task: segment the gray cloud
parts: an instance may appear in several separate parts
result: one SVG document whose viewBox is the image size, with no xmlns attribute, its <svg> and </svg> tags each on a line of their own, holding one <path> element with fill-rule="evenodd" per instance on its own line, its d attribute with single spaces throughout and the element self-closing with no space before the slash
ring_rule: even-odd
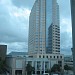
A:
<svg viewBox="0 0 75 75">
<path fill-rule="evenodd" d="M 59 6 L 60 10 L 60 14 L 61 18 L 65 17 L 70 18 L 71 17 L 70 6 L 70 0 L 61 0 L 63 1 L 59 0 L 58 1 L 59 4 L 60 8 Z"/>
<path fill-rule="evenodd" d="M 12 0 L 12 2 L 15 6 L 20 7 L 25 7 L 31 9 L 35 1 L 36 0 Z"/>
<path fill-rule="evenodd" d="M 68 55 L 72 55 L 72 52 L 70 47 L 66 47 L 68 48 L 61 48 L 61 54 Z"/>
<path fill-rule="evenodd" d="M 12 4 L 10 0 L 4 1 L 6 0 L 2 1 L 4 0 L 0 0 L 3 2 L 0 2 L 0 44 L 6 44 L 8 47 L 7 51 L 8 49 L 7 53 L 8 53 L 12 51 L 21 51 L 19 52 L 27 51 L 28 45 L 27 47 L 28 43 L 28 29 L 29 25 L 28 22 L 28 18 L 30 10 L 23 8 L 19 8 L 13 5 Z"/>
<path fill-rule="evenodd" d="M 17 15 L 20 11 L 20 14 L 23 10 L 24 12 L 24 9 L 21 10 L 16 8 L 17 7 L 11 6 L 11 8 L 4 6 L 6 5 L 1 5 L 0 3 L 0 41 L 3 42 L 27 42 L 28 38 L 28 21 L 25 17 L 25 16 L 16 17 L 14 14 L 16 9 Z"/>
<path fill-rule="evenodd" d="M 60 27 L 61 29 L 60 33 L 61 33 L 61 36 L 60 37 L 61 37 L 61 41 L 60 42 L 61 42 L 61 53 L 67 54 L 67 52 L 68 52 L 68 56 L 69 54 L 72 54 L 71 49 L 72 48 L 72 28 L 71 28 L 71 22 L 70 19 L 64 17 L 63 19 L 61 19 L 60 23 L 61 22 L 60 25 L 62 26 Z M 69 51 L 69 52 L 68 51 Z"/>
<path fill-rule="evenodd" d="M 7 45 L 7 54 L 11 52 L 12 51 L 23 52 L 27 52 L 28 51 L 27 47 L 28 49 L 28 43 L 24 42 L 14 42 L 8 43 L 4 42 L 0 42 L 0 45 L 5 44 Z"/>
<path fill-rule="evenodd" d="M 8 53 L 12 51 L 27 51 L 28 49 L 28 35 L 29 19 L 29 14 L 30 10 L 32 7 L 35 0 L 0 0 L 4 2 L 5 3 L 0 3 L 0 40 L 1 44 L 3 42 L 8 45 Z M 69 52 L 69 54 L 71 54 L 71 50 L 70 50 L 72 46 L 72 41 L 71 30 L 70 17 L 71 19 L 70 10 L 70 0 L 58 0 L 58 2 L 60 6 L 60 18 L 61 34 L 61 53 L 62 53 L 66 54 L 68 50 Z M 64 21 L 62 24 L 63 19 Z"/>
<path fill-rule="evenodd" d="M 71 21 L 71 17 L 70 4 L 70 0 L 61 0 L 63 1 L 59 0 L 58 1 L 60 9 L 60 24 L 61 32 L 60 30 L 61 36 L 61 53 L 64 53 L 65 55 L 68 54 L 66 55 L 72 54 L 71 50 L 72 46 L 72 32 Z"/>
<path fill-rule="evenodd" d="M 27 52 L 28 50 L 28 43 L 22 42 L 15 42 L 11 43 L 8 43 L 8 53 L 12 51 L 25 52 L 23 51 Z"/>
<path fill-rule="evenodd" d="M 72 48 L 72 38 L 71 34 L 70 36 L 68 32 L 65 32 L 61 33 L 61 48 Z"/>
</svg>

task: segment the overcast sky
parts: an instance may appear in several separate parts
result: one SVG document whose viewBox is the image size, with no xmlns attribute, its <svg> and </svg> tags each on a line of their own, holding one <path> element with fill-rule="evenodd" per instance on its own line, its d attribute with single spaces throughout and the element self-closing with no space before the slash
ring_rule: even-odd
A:
<svg viewBox="0 0 75 75">
<path fill-rule="evenodd" d="M 23 51 L 28 51 L 28 36 L 29 20 L 29 16 L 30 12 L 35 0 L 0 0 L 0 44 L 7 44 L 8 46 L 8 51 L 7 51 L 8 53 L 12 51 L 20 51 L 25 52 Z M 71 26 L 71 19 L 70 21 L 71 16 L 70 13 L 71 15 L 70 10 L 70 0 L 58 0 L 58 1 L 60 8 L 60 20 L 61 36 L 61 53 L 69 55 L 70 53 L 71 55 L 72 40 L 71 29 L 72 31 Z"/>
</svg>

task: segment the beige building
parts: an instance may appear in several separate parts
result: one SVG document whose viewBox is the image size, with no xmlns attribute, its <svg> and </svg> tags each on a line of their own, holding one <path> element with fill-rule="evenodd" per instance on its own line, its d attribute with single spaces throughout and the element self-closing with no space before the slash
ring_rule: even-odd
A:
<svg viewBox="0 0 75 75">
<path fill-rule="evenodd" d="M 32 67 L 36 68 L 35 69 L 35 73 L 34 71 L 35 74 L 40 74 L 41 75 L 46 72 L 47 72 L 48 68 L 50 70 L 54 64 L 59 64 L 63 71 L 64 67 L 64 56 L 62 55 L 56 54 L 46 55 L 48 54 L 43 55 L 39 55 L 41 54 L 35 56 L 35 57 L 30 56 L 20 55 L 16 53 L 14 54 L 17 54 L 13 56 L 12 54 L 7 56 L 7 61 L 6 59 L 8 67 L 8 71 L 10 72 L 10 75 L 25 75 L 26 73 L 26 67 L 28 63 L 32 65 Z"/>
<path fill-rule="evenodd" d="M 29 18 L 29 33 L 28 46 L 28 50 L 29 54 L 38 54 L 36 53 L 41 54 L 49 53 L 48 54 L 54 53 L 55 54 L 60 54 L 60 31 L 59 16 L 59 6 L 57 2 L 57 0 L 35 0 L 35 2 L 32 8 Z"/>
</svg>

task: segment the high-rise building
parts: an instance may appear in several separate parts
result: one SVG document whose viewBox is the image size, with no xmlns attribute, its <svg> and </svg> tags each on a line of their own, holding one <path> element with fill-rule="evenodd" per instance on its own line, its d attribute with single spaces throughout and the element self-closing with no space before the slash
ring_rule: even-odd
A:
<svg viewBox="0 0 75 75">
<path fill-rule="evenodd" d="M 74 75 L 75 75 L 75 0 L 71 0 L 71 10 L 72 22 L 72 35 L 73 47 L 72 51 L 73 53 L 73 63 L 74 71 Z"/>
<path fill-rule="evenodd" d="M 28 46 L 28 50 L 29 54 L 38 54 L 36 53 L 40 54 L 51 53 L 56 53 L 56 54 L 60 53 L 60 31 L 59 16 L 59 6 L 57 2 L 57 0 L 36 0 L 32 8 L 29 19 L 29 35 Z"/>
</svg>

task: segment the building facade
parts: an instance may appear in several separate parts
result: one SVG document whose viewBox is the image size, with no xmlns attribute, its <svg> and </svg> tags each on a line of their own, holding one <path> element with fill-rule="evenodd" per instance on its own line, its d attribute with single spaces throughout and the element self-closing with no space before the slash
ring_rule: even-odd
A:
<svg viewBox="0 0 75 75">
<path fill-rule="evenodd" d="M 40 55 L 35 55 L 35 57 L 32 57 L 28 56 L 30 57 L 25 57 L 25 54 L 23 55 L 24 54 L 20 55 L 16 54 L 18 53 L 14 53 L 17 55 L 14 56 L 11 52 L 11 55 L 7 55 L 7 57 L 6 62 L 8 66 L 8 70 L 10 74 L 11 75 L 26 75 L 26 68 L 27 64 L 29 64 L 33 67 L 35 68 L 34 74 L 36 75 L 37 74 L 42 75 L 43 73 L 47 73 L 48 70 L 52 70 L 50 69 L 52 68 L 54 64 L 59 64 L 62 70 L 64 69 L 64 56 L 63 55 L 55 54 L 49 54 L 51 55 L 47 54 L 43 55 L 39 54 Z"/>
<path fill-rule="evenodd" d="M 0 45 L 0 59 L 5 60 L 7 51 L 7 45 Z"/>
<path fill-rule="evenodd" d="M 64 56 L 64 65 L 67 65 L 73 68 L 73 56 L 71 55 L 66 55 L 68 56 Z"/>
<path fill-rule="evenodd" d="M 71 15 L 72 19 L 71 17 L 72 21 L 72 35 L 73 47 L 72 51 L 73 57 L 73 61 L 74 71 L 74 75 L 75 75 L 75 53 L 74 55 L 75 51 L 75 0 L 70 0 L 71 2 Z"/>
<path fill-rule="evenodd" d="M 28 46 L 28 50 L 29 54 L 35 54 L 39 53 L 37 54 L 53 53 L 60 53 L 60 31 L 59 16 L 59 6 L 57 2 L 57 0 L 36 0 L 32 8 L 29 19 L 29 35 Z"/>
</svg>

